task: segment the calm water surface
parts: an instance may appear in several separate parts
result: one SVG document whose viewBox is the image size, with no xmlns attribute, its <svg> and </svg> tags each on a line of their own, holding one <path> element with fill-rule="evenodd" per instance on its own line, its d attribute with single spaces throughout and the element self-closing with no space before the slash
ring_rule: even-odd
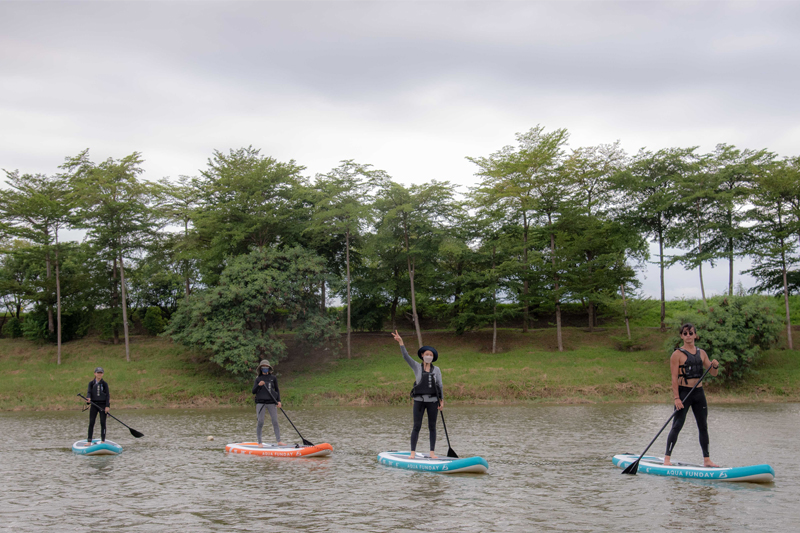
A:
<svg viewBox="0 0 800 533">
<path fill-rule="evenodd" d="M 4 485 L 0 495 L 0 531 L 86 531 L 99 527 L 106 531 L 453 531 L 476 532 L 525 531 L 796 531 L 800 522 L 800 472 L 798 468 L 800 404 L 711 405 L 709 417 L 713 460 L 726 466 L 770 462 L 777 472 L 774 484 L 728 484 L 647 476 L 623 476 L 610 460 L 614 453 L 641 452 L 670 414 L 670 405 L 520 406 L 455 406 L 445 410 L 453 449 L 461 456 L 480 455 L 489 460 L 489 474 L 449 476 L 392 469 L 376 463 L 377 452 L 408 447 L 412 408 L 324 408 L 287 411 L 304 436 L 312 442 L 331 442 L 335 451 L 330 458 L 286 459 L 225 455 L 225 443 L 255 439 L 254 410 L 114 411 L 118 417 L 147 436 L 135 440 L 125 428 L 109 418 L 109 438 L 124 446 L 121 456 L 83 457 L 71 453 L 71 443 L 85 437 L 87 413 L 0 413 L 0 473 Z M 702 460 L 692 415 L 688 417 L 673 458 L 696 462 Z M 281 420 L 285 441 L 298 440 L 290 425 Z M 662 455 L 666 432 L 650 450 Z M 439 454 L 448 451 L 440 423 Z M 427 428 L 423 425 L 420 450 L 427 449 Z"/>
</svg>

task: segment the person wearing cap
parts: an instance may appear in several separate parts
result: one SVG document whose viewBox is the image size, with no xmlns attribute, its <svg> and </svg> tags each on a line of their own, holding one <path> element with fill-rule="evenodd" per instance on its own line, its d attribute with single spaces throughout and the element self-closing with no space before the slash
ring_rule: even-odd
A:
<svg viewBox="0 0 800 533">
<path fill-rule="evenodd" d="M 399 344 L 404 358 L 415 374 L 415 383 L 411 393 L 413 400 L 413 426 L 411 436 L 411 450 L 410 457 L 414 458 L 423 416 L 427 411 L 430 446 L 430 457 L 435 459 L 436 425 L 438 414 L 437 408 L 442 411 L 444 403 L 441 372 L 439 368 L 431 364 L 438 360 L 438 353 L 435 348 L 428 346 L 421 346 L 418 351 L 418 356 L 423 362 L 422 364 L 412 359 L 409 355 L 400 336 L 396 330 L 392 335 Z"/>
<path fill-rule="evenodd" d="M 95 378 L 89 382 L 87 389 L 86 400 L 87 404 L 90 404 L 90 420 L 88 430 L 88 437 L 87 442 L 91 445 L 93 438 L 94 425 L 98 414 L 100 415 L 101 435 L 101 442 L 105 442 L 106 434 L 106 426 L 107 414 L 110 409 L 110 392 L 107 383 L 103 380 L 104 372 L 103 367 L 97 367 L 94 372 Z"/>
<path fill-rule="evenodd" d="M 280 395 L 277 379 L 268 360 L 262 360 L 257 368 L 257 375 L 252 389 L 255 399 L 257 414 L 257 437 L 258 445 L 262 447 L 262 431 L 266 412 L 269 412 L 276 439 L 278 445 L 282 446 L 286 445 L 281 441 L 280 434 L 280 430 L 278 422 L 277 408 L 281 408 Z"/>
</svg>

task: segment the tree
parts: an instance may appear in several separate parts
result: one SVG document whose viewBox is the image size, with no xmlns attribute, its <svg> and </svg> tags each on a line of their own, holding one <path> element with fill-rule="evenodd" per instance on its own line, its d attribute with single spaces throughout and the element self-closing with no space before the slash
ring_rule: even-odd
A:
<svg viewBox="0 0 800 533">
<path fill-rule="evenodd" d="M 335 321 L 320 313 L 316 290 L 320 281 L 325 278 L 325 261 L 309 251 L 296 247 L 280 250 L 273 247 L 254 248 L 250 253 L 230 258 L 216 286 L 196 291 L 188 301 L 182 301 L 165 334 L 169 335 L 177 342 L 207 350 L 211 355 L 211 360 L 237 376 L 244 378 L 253 370 L 261 359 L 268 359 L 274 364 L 286 356 L 286 346 L 276 332 L 288 320 L 301 325 L 295 329 L 297 337 L 313 343 L 324 343 L 328 346 L 336 341 L 338 334 Z"/>
<path fill-rule="evenodd" d="M 529 252 L 532 226 L 537 223 L 551 227 L 558 212 L 563 198 L 570 193 L 567 184 L 562 181 L 564 174 L 559 172 L 564 159 L 568 134 L 565 129 L 558 129 L 546 134 L 543 126 L 538 125 L 527 132 L 516 135 L 517 147 L 507 146 L 487 157 L 466 158 L 478 166 L 481 183 L 471 191 L 472 200 L 479 205 L 496 205 L 506 211 L 509 221 L 521 225 L 522 251 L 521 271 L 522 275 L 523 332 L 527 332 L 530 318 L 530 267 Z M 559 350 L 564 350 L 561 338 L 560 289 L 555 263 L 556 259 L 554 233 L 550 232 L 551 240 L 550 257 L 552 265 L 553 293 L 556 309 L 557 331 Z"/>
<path fill-rule="evenodd" d="M 775 162 L 759 176 L 755 184 L 759 193 L 752 196 L 753 207 L 748 213 L 748 218 L 757 222 L 750 229 L 751 246 L 748 251 L 753 258 L 753 267 L 748 271 L 763 283 L 773 277 L 776 272 L 780 274 L 785 311 L 788 347 L 793 350 L 793 345 L 789 299 L 789 288 L 788 273 L 790 268 L 800 263 L 797 244 L 793 237 L 800 232 L 800 220 L 792 212 L 792 205 L 800 202 L 800 169 L 790 161 Z"/>
<path fill-rule="evenodd" d="M 662 331 L 666 331 L 665 282 L 665 267 L 668 261 L 664 254 L 664 246 L 670 244 L 671 231 L 677 222 L 682 207 L 677 199 L 676 183 L 691 171 L 696 147 L 663 149 L 655 153 L 642 149 L 632 160 L 630 165 L 614 177 L 617 189 L 624 197 L 625 221 L 639 229 L 645 237 L 649 237 L 659 244 L 660 289 L 661 313 L 660 324 Z"/>
<path fill-rule="evenodd" d="M 143 248 L 154 233 L 157 227 L 156 216 L 150 206 L 155 193 L 154 186 L 139 180 L 138 176 L 143 172 L 141 155 L 137 152 L 118 160 L 110 158 L 98 165 L 89 160 L 88 149 L 72 158 L 68 158 L 62 166 L 70 174 L 71 196 L 76 205 L 75 226 L 87 230 L 87 236 L 101 257 L 112 264 L 112 308 L 120 306 L 124 334 L 126 361 L 130 361 L 129 333 L 127 309 L 127 300 L 124 258 L 136 250 Z M 119 286 L 121 290 L 121 301 L 116 298 L 117 278 L 117 266 L 119 270 Z M 114 342 L 118 343 L 118 337 L 115 329 Z"/>
<path fill-rule="evenodd" d="M 48 318 L 48 328 L 51 333 L 57 330 L 57 364 L 61 364 L 61 307 L 58 230 L 67 226 L 72 208 L 66 180 L 59 176 L 32 175 L 6 171 L 6 182 L 10 189 L 0 190 L 0 215 L 8 224 L 6 231 L 15 236 L 33 243 L 44 251 L 47 281 L 51 278 L 53 267 L 55 268 L 55 299 L 57 311 L 57 327 L 54 325 L 51 294 L 49 286 L 44 292 L 44 302 L 46 306 Z M 54 251 L 54 263 L 50 252 Z"/>
<path fill-rule="evenodd" d="M 199 208 L 193 221 L 203 254 L 202 268 L 205 284 L 216 285 L 219 274 L 226 265 L 226 258 L 248 253 L 251 249 L 275 245 L 293 246 L 297 244 L 306 226 L 310 210 L 308 204 L 298 192 L 299 188 L 307 185 L 300 173 L 305 169 L 292 161 L 283 164 L 270 157 L 262 156 L 259 150 L 249 147 L 225 153 L 216 150 L 197 182 L 200 191 Z"/>
<path fill-rule="evenodd" d="M 189 227 L 196 215 L 201 194 L 200 186 L 198 180 L 181 175 L 176 185 L 163 178 L 159 183 L 160 187 L 158 191 L 159 207 L 167 220 L 173 223 L 180 223 L 183 227 L 183 234 L 181 239 L 174 239 L 175 259 L 180 263 L 184 281 L 184 298 L 188 299 L 191 293 L 191 284 L 192 276 L 195 270 L 197 240 L 195 235 L 189 232 Z"/>
<path fill-rule="evenodd" d="M 710 211 L 711 219 L 708 244 L 707 248 L 714 258 L 727 259 L 729 266 L 728 293 L 733 296 L 734 280 L 734 259 L 745 254 L 748 246 L 749 225 L 747 224 L 748 202 L 752 194 L 755 181 L 762 168 L 769 164 L 774 159 L 774 155 L 765 150 L 740 150 L 731 145 L 719 144 L 713 153 L 707 158 L 706 169 L 715 177 L 711 186 L 715 192 Z"/>
<path fill-rule="evenodd" d="M 359 242 L 362 233 L 372 217 L 370 197 L 373 190 L 389 179 L 384 172 L 370 169 L 371 165 L 360 165 L 351 160 L 341 161 L 340 166 L 325 174 L 317 175 L 315 186 L 314 213 L 307 231 L 311 232 L 324 233 L 330 239 L 344 239 L 345 259 L 347 315 L 346 319 L 347 335 L 347 357 L 351 358 L 351 244 Z"/>
<path fill-rule="evenodd" d="M 401 244 L 409 279 L 412 316 L 419 345 L 422 346 L 422 337 L 417 308 L 417 273 L 421 270 L 430 269 L 443 234 L 443 230 L 452 216 L 453 188 L 448 182 L 432 181 L 422 185 L 413 185 L 407 188 L 394 182 L 388 182 L 379 191 L 376 205 L 379 215 L 375 230 L 380 234 L 391 235 Z"/>
</svg>

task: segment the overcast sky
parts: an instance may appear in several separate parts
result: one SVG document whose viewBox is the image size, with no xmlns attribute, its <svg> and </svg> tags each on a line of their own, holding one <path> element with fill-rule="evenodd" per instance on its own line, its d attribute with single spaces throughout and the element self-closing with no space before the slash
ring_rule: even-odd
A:
<svg viewBox="0 0 800 533">
<path fill-rule="evenodd" d="M 87 148 L 95 161 L 141 151 L 148 180 L 197 174 L 213 151 L 252 145 L 279 160 L 295 159 L 312 176 L 348 159 L 373 164 L 407 185 L 437 178 L 467 187 L 475 183 L 474 167 L 464 157 L 486 155 L 514 142 L 514 134 L 542 123 L 547 129 L 568 128 L 572 147 L 619 141 L 631 154 L 643 147 L 699 146 L 703 152 L 724 141 L 742 148 L 767 148 L 781 155 L 800 155 L 800 30 L 800 2 L 410 2 L 138 2 L 0 2 L 0 168 L 52 174 L 64 158 Z M 697 275 L 674 267 L 667 276 L 667 297 L 699 297 Z M 706 291 L 721 293 L 727 282 L 727 269 L 707 270 Z M 658 296 L 658 270 L 650 267 L 643 282 L 646 295 Z"/>
</svg>

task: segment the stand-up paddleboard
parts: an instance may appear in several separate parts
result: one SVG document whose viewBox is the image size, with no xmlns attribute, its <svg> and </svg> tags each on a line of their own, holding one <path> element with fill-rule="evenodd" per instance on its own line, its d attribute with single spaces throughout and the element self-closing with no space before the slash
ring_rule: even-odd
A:
<svg viewBox="0 0 800 533">
<path fill-rule="evenodd" d="M 92 443 L 90 446 L 87 440 L 76 441 L 72 446 L 72 449 L 74 453 L 82 455 L 119 455 L 123 450 L 121 446 L 113 441 L 107 440 L 105 442 L 101 443 L 100 439 L 93 439 Z"/>
<path fill-rule="evenodd" d="M 665 476 L 722 481 L 751 482 L 768 483 L 774 480 L 774 471 L 772 467 L 766 464 L 737 467 L 726 467 L 720 468 L 676 462 L 669 466 L 663 466 L 663 457 L 649 456 L 643 456 L 638 467 L 638 473 Z M 623 469 L 628 467 L 637 459 L 639 455 L 621 454 L 612 458 L 613 464 Z"/>
<path fill-rule="evenodd" d="M 289 445 L 281 446 L 274 444 L 264 444 L 261 448 L 256 442 L 248 442 L 244 443 L 235 443 L 226 445 L 225 451 L 231 453 L 263 456 L 286 457 L 320 457 L 330 455 L 333 449 L 329 443 L 323 443 L 311 446 L 301 445 Z"/>
<path fill-rule="evenodd" d="M 412 459 L 409 451 L 387 451 L 378 454 L 378 460 L 381 464 L 392 467 L 418 471 L 436 472 L 448 474 L 457 473 L 485 473 L 489 470 L 487 461 L 481 457 L 457 458 L 443 457 L 431 458 L 425 454 L 419 453 Z"/>
</svg>

